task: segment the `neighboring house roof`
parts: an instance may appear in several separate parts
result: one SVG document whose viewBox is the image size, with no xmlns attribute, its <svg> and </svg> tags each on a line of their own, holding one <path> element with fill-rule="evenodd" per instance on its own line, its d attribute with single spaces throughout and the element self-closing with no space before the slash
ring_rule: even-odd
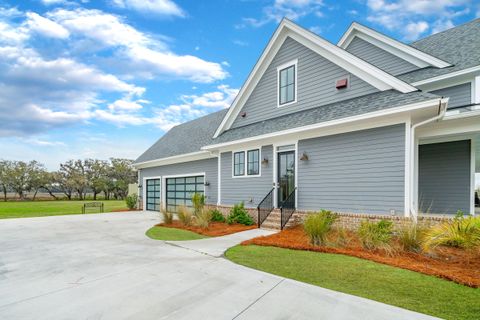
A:
<svg viewBox="0 0 480 320">
<path fill-rule="evenodd" d="M 404 94 L 394 90 L 375 93 L 352 99 L 321 106 L 316 108 L 310 109 L 279 117 L 228 130 L 218 137 L 212 140 L 212 144 L 217 145 L 218 144 L 252 137 L 295 128 L 345 118 L 393 108 L 440 98 L 436 95 L 419 91 Z"/>
<path fill-rule="evenodd" d="M 201 151 L 201 147 L 212 143 L 213 134 L 223 118 L 227 110 L 222 110 L 199 118 L 176 126 L 171 129 L 156 142 L 137 159 L 135 163 L 141 163 L 154 160 L 185 154 Z"/>
<path fill-rule="evenodd" d="M 451 63 L 453 66 L 441 69 L 431 67 L 418 70 L 399 76 L 400 79 L 412 83 L 431 78 L 471 68 L 480 66 L 480 18 L 459 26 L 438 33 L 417 41 L 410 45 L 422 51 L 436 56 Z"/>
<path fill-rule="evenodd" d="M 389 53 L 393 54 L 403 59 L 420 68 L 431 67 L 444 68 L 452 65 L 449 62 L 441 60 L 434 55 L 420 50 L 414 46 L 410 46 L 376 31 L 360 24 L 354 21 L 337 44 L 337 45 L 345 50 L 355 37 L 365 40 Z"/>
<path fill-rule="evenodd" d="M 283 19 L 276 30 L 258 61 L 254 67 L 215 133 L 214 137 L 218 137 L 221 133 L 230 128 L 236 118 L 255 87 L 270 64 L 286 38 L 289 37 L 308 48 L 371 85 L 382 91 L 394 89 L 404 93 L 415 91 L 417 89 L 392 75 L 369 63 L 359 58 L 313 33 L 301 27 L 287 19 Z"/>
</svg>

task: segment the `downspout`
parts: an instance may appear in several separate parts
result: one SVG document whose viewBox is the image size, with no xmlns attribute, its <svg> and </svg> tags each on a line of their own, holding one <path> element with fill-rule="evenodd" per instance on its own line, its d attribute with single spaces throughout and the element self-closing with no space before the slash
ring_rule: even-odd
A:
<svg viewBox="0 0 480 320">
<path fill-rule="evenodd" d="M 415 191 L 419 192 L 413 188 L 415 179 L 415 159 L 416 155 L 415 144 L 415 131 L 418 127 L 440 120 L 445 116 L 447 109 L 449 98 L 444 98 L 442 97 L 439 102 L 439 111 L 438 115 L 415 124 L 411 126 L 410 139 L 410 185 L 411 183 L 410 192 L 410 215 L 412 216 L 415 223 L 417 222 L 418 213 L 415 207 Z"/>
</svg>

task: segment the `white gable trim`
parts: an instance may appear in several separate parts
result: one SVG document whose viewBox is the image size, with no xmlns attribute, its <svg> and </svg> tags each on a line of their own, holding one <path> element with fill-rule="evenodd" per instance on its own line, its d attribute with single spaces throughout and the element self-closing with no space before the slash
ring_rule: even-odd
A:
<svg viewBox="0 0 480 320">
<path fill-rule="evenodd" d="M 143 162 L 135 163 L 133 165 L 135 169 L 141 169 L 178 163 L 185 162 L 214 158 L 218 157 L 210 152 L 202 151 L 195 152 L 189 153 L 168 157 L 151 160 Z"/>
<path fill-rule="evenodd" d="M 439 68 L 444 68 L 452 65 L 451 64 L 412 47 L 382 34 L 374 30 L 354 22 L 342 37 L 338 43 L 339 47 L 346 49 L 353 39 L 357 37 L 366 41 L 374 45 L 415 65 L 420 68 L 431 66 Z"/>
<path fill-rule="evenodd" d="M 215 133 L 214 138 L 218 137 L 222 132 L 229 129 L 238 115 L 242 107 L 256 86 L 287 37 L 290 37 L 310 49 L 373 86 L 382 91 L 393 89 L 405 93 L 416 91 L 416 88 L 353 55 L 288 20 L 284 19 L 276 30 L 264 51 L 228 111 Z"/>
</svg>

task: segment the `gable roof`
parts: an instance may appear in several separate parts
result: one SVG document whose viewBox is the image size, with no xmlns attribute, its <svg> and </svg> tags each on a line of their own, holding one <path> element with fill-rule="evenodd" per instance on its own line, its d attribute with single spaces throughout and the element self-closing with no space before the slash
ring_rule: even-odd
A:
<svg viewBox="0 0 480 320">
<path fill-rule="evenodd" d="M 427 68 L 415 71 L 399 76 L 403 80 L 416 85 L 416 82 L 449 74 L 458 73 L 465 71 L 471 70 L 476 72 L 480 72 L 480 17 L 467 23 L 430 36 L 412 43 L 411 46 L 427 53 L 433 54 L 439 58 L 447 60 L 453 64 L 451 67 L 442 69 L 432 68 Z"/>
<path fill-rule="evenodd" d="M 418 90 L 417 89 L 382 70 L 353 55 L 311 32 L 286 19 L 283 19 L 270 40 L 260 58 L 254 67 L 215 133 L 214 137 L 218 137 L 222 132 L 230 128 L 239 113 L 241 108 L 248 98 L 283 43 L 287 37 L 291 38 L 363 80 L 382 91 L 393 89 L 406 93 Z"/>
<path fill-rule="evenodd" d="M 357 37 L 370 43 L 384 50 L 389 53 L 393 54 L 420 68 L 430 67 L 443 68 L 451 66 L 451 64 L 419 49 L 405 44 L 356 22 L 353 22 L 337 44 L 341 48 L 346 49 L 353 39 Z"/>
<path fill-rule="evenodd" d="M 212 138 L 215 130 L 226 113 L 227 110 L 221 110 L 185 123 L 175 126 L 166 133 L 137 159 L 135 160 L 135 164 L 181 155 L 197 152 L 201 151 L 201 147 L 212 143 Z"/>
<path fill-rule="evenodd" d="M 431 101 L 431 105 L 437 105 L 441 97 L 433 94 L 419 91 L 404 94 L 395 90 L 387 90 L 389 91 L 378 92 L 355 98 L 317 107 L 318 108 L 309 109 L 240 127 L 230 129 L 226 131 L 212 141 L 212 145 L 203 147 L 203 149 L 213 149 L 222 144 L 238 140 L 251 138 L 273 133 L 277 133 L 282 134 L 282 131 L 318 124 L 326 123 L 331 121 L 369 114 L 414 104 Z"/>
</svg>

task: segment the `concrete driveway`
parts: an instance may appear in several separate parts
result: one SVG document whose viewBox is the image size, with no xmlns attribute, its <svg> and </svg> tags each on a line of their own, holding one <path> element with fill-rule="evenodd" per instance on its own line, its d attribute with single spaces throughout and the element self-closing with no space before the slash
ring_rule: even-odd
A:
<svg viewBox="0 0 480 320">
<path fill-rule="evenodd" d="M 158 216 L 142 213 L 115 213 L 111 214 L 82 215 L 0 220 L 0 319 L 236 319 L 430 319 L 434 318 L 379 303 L 282 278 L 236 265 L 221 257 L 216 257 L 183 247 L 148 239 L 143 233 L 159 220 Z"/>
</svg>

